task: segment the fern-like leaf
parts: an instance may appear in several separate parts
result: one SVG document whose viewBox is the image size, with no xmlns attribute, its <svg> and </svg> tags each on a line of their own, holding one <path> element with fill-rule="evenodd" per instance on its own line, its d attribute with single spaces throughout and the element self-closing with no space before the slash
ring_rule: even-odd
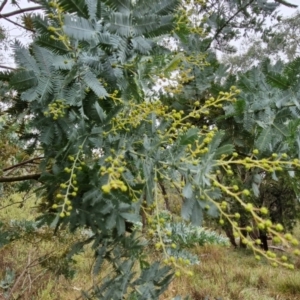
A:
<svg viewBox="0 0 300 300">
<path fill-rule="evenodd" d="M 280 89 L 285 90 L 289 89 L 290 85 L 290 80 L 281 74 L 277 74 L 273 72 L 267 72 L 269 73 L 265 73 L 267 83 L 272 86 Z"/>
<path fill-rule="evenodd" d="M 117 11 L 123 13 L 128 13 L 130 12 L 132 7 L 131 0 L 106 0 L 105 3 L 107 6 L 111 8 L 115 11 Z"/>
<path fill-rule="evenodd" d="M 39 101 L 43 101 L 47 100 L 48 95 L 52 92 L 53 88 L 53 85 L 52 76 L 46 75 L 48 76 L 43 76 L 39 78 L 39 81 L 36 91 L 39 95 Z"/>
<path fill-rule="evenodd" d="M 56 70 L 71 70 L 74 65 L 74 60 L 72 59 L 68 56 L 64 56 L 60 55 L 61 56 L 54 56 L 53 59 L 53 65 Z"/>
<path fill-rule="evenodd" d="M 11 71 L 0 71 L 0 80 L 6 82 L 4 81 L 9 81 L 13 74 Z"/>
<path fill-rule="evenodd" d="M 43 48 L 36 46 L 38 45 L 33 45 L 33 52 L 39 67 L 43 72 L 45 74 L 50 74 L 52 70 L 52 65 L 54 57 L 53 56 L 51 52 Z"/>
<path fill-rule="evenodd" d="M 109 22 L 110 22 L 109 31 L 125 37 L 134 36 L 134 29 L 132 25 L 131 19 L 131 15 L 129 13 L 125 13 L 115 12 L 111 14 Z"/>
<path fill-rule="evenodd" d="M 47 34 L 47 36 L 49 32 L 48 29 L 49 25 L 48 21 L 44 16 L 38 15 L 33 15 L 32 18 L 33 23 L 36 31 L 37 32 L 42 35 L 45 34 Z"/>
<path fill-rule="evenodd" d="M 21 94 L 21 99 L 24 101 L 31 102 L 37 99 L 38 95 L 36 91 L 36 87 L 32 88 L 31 88 L 27 90 Z"/>
<path fill-rule="evenodd" d="M 32 87 L 33 86 L 37 85 L 38 82 L 36 77 L 33 71 L 31 70 L 29 71 L 20 71 L 14 74 L 10 80 L 10 83 L 11 85 L 19 90 L 25 90 Z"/>
<path fill-rule="evenodd" d="M 152 49 L 153 45 L 153 43 L 149 40 L 143 38 L 139 36 L 133 39 L 132 40 L 132 44 L 134 49 L 138 51 L 140 53 L 144 55 L 148 55 Z"/>
<path fill-rule="evenodd" d="M 83 77 L 83 79 L 87 86 L 91 88 L 90 89 L 94 91 L 94 92 L 98 97 L 103 98 L 108 96 L 108 94 L 104 87 L 103 86 L 99 81 L 95 75 L 90 71 L 87 71 Z"/>
<path fill-rule="evenodd" d="M 13 47 L 15 55 L 15 59 L 18 65 L 29 70 L 33 70 L 37 75 L 40 71 L 36 61 L 35 60 L 30 54 L 29 51 L 18 42 L 15 42 L 14 46 Z"/>
<path fill-rule="evenodd" d="M 255 142 L 255 144 L 256 148 L 262 152 L 264 152 L 268 147 L 272 139 L 272 127 L 270 126 L 267 128 L 262 130 L 260 134 Z"/>
<path fill-rule="evenodd" d="M 68 11 L 70 13 L 74 13 L 79 14 L 77 15 L 81 17 L 88 18 L 89 17 L 88 8 L 87 8 L 85 0 L 58 0 L 59 5 L 62 7 L 64 11 Z M 96 0 L 95 2 L 97 2 Z"/>
<path fill-rule="evenodd" d="M 97 6 L 97 2 L 98 2 L 100 1 L 90 0 L 85 0 L 85 3 L 88 11 L 89 17 L 89 19 L 94 19 L 96 18 Z"/>
<path fill-rule="evenodd" d="M 52 39 L 50 39 L 49 35 L 45 34 L 40 36 L 39 36 L 36 41 L 37 45 L 38 45 L 41 47 L 43 47 L 57 54 L 64 54 L 68 53 L 68 49 L 67 48 L 61 41 L 57 41 Z"/>
<path fill-rule="evenodd" d="M 72 37 L 79 40 L 80 41 L 86 41 L 97 40 L 97 32 L 94 28 L 91 22 L 84 18 L 71 15 L 65 15 L 64 25 L 63 28 L 65 33 L 71 37 Z"/>
<path fill-rule="evenodd" d="M 54 139 L 54 131 L 52 126 L 47 126 L 49 127 L 44 128 L 44 130 L 42 130 L 40 137 L 40 141 L 45 144 L 47 145 L 51 144 L 53 139 Z"/>
</svg>

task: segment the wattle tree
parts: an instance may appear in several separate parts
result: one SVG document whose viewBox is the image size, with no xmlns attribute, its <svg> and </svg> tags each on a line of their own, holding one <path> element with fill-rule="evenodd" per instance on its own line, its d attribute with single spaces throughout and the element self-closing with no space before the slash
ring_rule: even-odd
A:
<svg viewBox="0 0 300 300">
<path fill-rule="evenodd" d="M 253 250 L 256 258 L 266 257 L 274 267 L 280 265 L 292 269 L 294 265 L 277 257 L 274 252 L 261 250 L 262 234 L 253 241 L 248 234 L 258 229 L 269 236 L 274 243 L 295 247 L 294 254 L 299 256 L 298 241 L 286 229 L 285 220 L 274 216 L 274 207 L 269 206 L 267 194 L 271 190 L 287 188 L 294 200 L 299 196 L 299 107 L 298 96 L 300 59 L 296 59 L 288 64 L 265 61 L 250 70 L 231 75 L 226 67 L 217 60 L 215 49 L 227 50 L 231 41 L 252 30 L 265 32 L 261 18 L 274 15 L 275 8 L 282 2 L 248 1 L 245 5 L 237 1 L 226 1 L 216 9 L 216 2 L 165 0 L 147 1 L 143 0 L 69 1 L 65 0 L 49 1 L 38 1 L 45 15 L 31 15 L 29 24 L 35 32 L 33 41 L 28 48 L 16 41 L 13 47 L 17 69 L 0 73 L 2 111 L 9 128 L 18 132 L 20 140 L 16 146 L 16 152 L 27 153 L 12 167 L 2 160 L 3 170 L 0 182 L 27 181 L 26 188 L 34 187 L 38 196 L 40 216 L 37 221 L 38 226 L 51 226 L 54 233 L 67 227 L 73 232 L 87 228 L 91 234 L 84 242 L 76 243 L 66 256 L 70 257 L 83 249 L 84 245 L 92 243 L 96 258 L 94 273 L 100 272 L 104 261 L 112 265 L 115 271 L 89 292 L 98 299 L 157 299 L 167 287 L 173 276 L 192 276 L 186 257 L 170 255 L 170 249 L 178 246 L 165 244 L 162 237 L 166 233 L 165 222 L 160 213 L 163 199 L 168 207 L 172 199 L 168 198 L 168 191 L 179 195 L 181 200 L 181 218 L 200 226 L 207 215 L 216 219 L 229 230 L 231 237 L 239 237 L 242 244 Z M 147 261 L 144 256 L 146 240 L 155 234 L 159 239 L 152 248 L 161 252 L 161 262 Z M 27 164 L 31 167 L 14 176 L 5 173 L 13 168 L 15 172 Z M 142 239 L 134 224 L 142 223 L 146 239 Z"/>
</svg>

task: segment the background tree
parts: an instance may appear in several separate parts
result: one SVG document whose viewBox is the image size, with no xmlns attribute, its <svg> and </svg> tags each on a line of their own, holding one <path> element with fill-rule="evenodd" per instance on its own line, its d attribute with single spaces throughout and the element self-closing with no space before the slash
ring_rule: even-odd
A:
<svg viewBox="0 0 300 300">
<path fill-rule="evenodd" d="M 0 47 L 1 55 L 6 58 L 2 60 L 0 65 L 2 69 L 9 69 L 13 68 L 13 60 L 11 59 L 12 51 L 11 45 L 16 38 L 21 40 L 27 44 L 31 41 L 32 35 L 34 33 L 34 29 L 32 28 L 31 17 L 33 12 L 40 11 L 41 7 L 34 1 L 14 1 L 2 0 L 0 6 L 0 27 L 4 34 L 5 38 L 2 42 L 1 49 Z"/>
<path fill-rule="evenodd" d="M 205 50 L 211 49 L 225 51 L 234 51 L 234 48 L 231 43 L 243 37 L 248 37 L 255 32 L 258 37 L 262 36 L 269 37 L 270 28 L 267 24 L 266 20 L 271 21 L 280 20 L 280 17 L 275 9 L 282 5 L 295 8 L 297 6 L 284 1 L 254 1 L 256 0 L 242 1 L 228 0 L 221 3 L 218 1 L 204 1 L 186 1 L 186 3 L 192 5 L 192 19 L 195 25 L 205 31 L 208 35 L 204 45 Z"/>
<path fill-rule="evenodd" d="M 235 73 L 238 71 L 244 71 L 258 64 L 265 59 L 270 59 L 274 62 L 279 61 L 277 60 L 291 61 L 295 60 L 299 55 L 299 10 L 292 15 L 292 16 L 284 18 L 281 21 L 274 25 L 268 36 L 264 36 L 262 39 L 255 34 L 251 35 L 241 42 L 241 48 L 238 54 L 224 54 L 221 59 L 223 63 L 230 65 L 231 69 L 231 72 Z"/>
</svg>

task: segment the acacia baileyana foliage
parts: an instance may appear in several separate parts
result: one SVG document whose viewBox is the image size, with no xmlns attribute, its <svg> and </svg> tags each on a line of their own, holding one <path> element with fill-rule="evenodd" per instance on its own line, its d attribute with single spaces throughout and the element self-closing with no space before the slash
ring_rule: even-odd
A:
<svg viewBox="0 0 300 300">
<path fill-rule="evenodd" d="M 286 91 L 274 85 L 272 66 L 258 68 L 236 77 L 228 76 L 226 67 L 220 65 L 206 46 L 212 42 L 205 23 L 210 24 L 206 15 L 200 23 L 191 21 L 195 11 L 188 11 L 182 2 L 176 0 L 152 1 L 109 0 L 103 1 L 75 1 L 57 0 L 49 2 L 40 1 L 45 11 L 45 16 L 36 16 L 32 19 L 37 35 L 28 50 L 16 41 L 14 48 L 18 70 L 3 75 L 17 93 L 15 103 L 26 103 L 26 121 L 31 133 L 30 142 L 42 149 L 43 157 L 40 167 L 41 172 L 39 194 L 42 199 L 40 224 L 47 223 L 57 230 L 63 225 L 68 225 L 72 231 L 85 227 L 93 232 L 86 242 L 93 243 L 96 255 L 95 273 L 99 273 L 104 259 L 112 264 L 116 272 L 95 287 L 93 294 L 98 299 L 157 299 L 166 288 L 172 277 L 172 266 L 176 276 L 192 276 L 187 259 L 172 256 L 169 247 L 176 250 L 177 244 L 166 245 L 161 237 L 172 234 L 159 214 L 165 186 L 182 199 L 181 217 L 195 225 L 201 225 L 204 217 L 208 215 L 232 226 L 234 235 L 252 250 L 257 258 L 266 257 L 274 267 L 280 265 L 293 269 L 293 264 L 285 257 L 277 257 L 275 253 L 262 251 L 259 246 L 260 240 L 251 240 L 246 233 L 258 229 L 270 235 L 275 243 L 294 247 L 294 255 L 299 255 L 298 242 L 279 222 L 270 220 L 268 207 L 255 206 L 261 183 L 271 175 L 274 179 L 290 176 L 297 178 L 300 166 L 298 136 L 290 127 L 297 127 L 298 102 L 295 98 L 291 105 L 286 105 Z M 143 259 L 144 240 L 135 233 L 125 233 L 128 224 L 143 221 L 148 236 L 157 236 L 156 250 L 162 254 L 164 266 L 157 262 L 150 264 Z M 155 82 L 170 83 L 176 73 L 176 85 L 154 92 Z M 74 244 L 69 256 L 82 249 L 85 243 Z M 165 42 L 167 37 L 171 38 L 177 49 L 173 51 Z M 206 3 L 198 0 L 194 7 L 204 9 Z M 245 215 L 246 224 L 239 226 L 241 214 Z M 294 184 L 293 197 L 297 195 L 298 184 Z M 254 10 L 262 1 L 254 1 Z M 273 13 L 269 4 L 265 12 Z M 204 30 L 197 29 L 201 23 Z"/>
</svg>

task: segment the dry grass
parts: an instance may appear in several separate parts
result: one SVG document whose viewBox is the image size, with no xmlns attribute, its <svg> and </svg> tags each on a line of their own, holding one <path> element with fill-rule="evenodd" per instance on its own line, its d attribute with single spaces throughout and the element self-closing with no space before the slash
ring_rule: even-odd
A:
<svg viewBox="0 0 300 300">
<path fill-rule="evenodd" d="M 267 262 L 257 262 L 248 250 L 235 250 L 228 248 L 208 245 L 204 247 L 198 247 L 193 250 L 199 257 L 201 264 L 192 268 L 195 275 L 191 278 L 180 277 L 175 279 L 160 300 L 169 300 L 178 295 L 190 295 L 193 300 L 210 300 L 214 299 L 231 300 L 300 300 L 300 259 L 295 263 L 296 271 L 272 268 Z M 74 257 L 75 262 L 76 274 L 73 279 L 67 279 L 62 275 L 55 276 L 51 271 L 44 268 L 37 262 L 47 254 L 54 257 L 53 263 L 57 267 L 60 262 L 54 259 L 60 255 L 76 240 L 82 237 L 78 235 L 73 235 L 65 232 L 63 236 L 53 237 L 51 233 L 43 232 L 44 236 L 34 237 L 26 241 L 20 240 L 0 249 L 0 282 L 3 278 L 7 268 L 13 269 L 16 273 L 16 279 L 10 299 L 39 300 L 75 300 L 80 294 L 81 289 L 87 290 L 97 281 L 111 271 L 108 266 L 104 267 L 105 272 L 96 278 L 92 274 L 94 259 L 93 251 L 87 246 L 85 252 Z M 34 215 L 34 198 L 28 200 L 27 208 L 19 208 L 12 206 L 0 210 L 0 220 L 19 219 Z M 295 235 L 300 239 L 300 228 Z M 18 200 L 19 195 L 15 195 L 13 200 Z M 0 288 L 0 298 L 3 291 Z"/>
<path fill-rule="evenodd" d="M 246 250 L 240 250 L 226 249 L 215 246 L 207 246 L 195 249 L 201 260 L 200 265 L 193 268 L 195 275 L 192 279 L 181 278 L 174 280 L 162 299 L 171 299 L 173 295 L 179 294 L 184 295 L 190 294 L 193 300 L 216 299 L 229 300 L 300 300 L 300 270 L 299 268 L 294 271 L 271 267 L 267 262 L 256 262 L 251 254 Z"/>
</svg>

